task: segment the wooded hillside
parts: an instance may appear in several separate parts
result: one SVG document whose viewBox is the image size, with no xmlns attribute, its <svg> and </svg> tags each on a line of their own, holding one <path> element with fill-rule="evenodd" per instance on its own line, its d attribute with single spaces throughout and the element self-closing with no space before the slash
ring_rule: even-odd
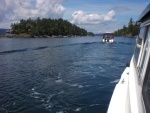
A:
<svg viewBox="0 0 150 113">
<path fill-rule="evenodd" d="M 137 22 L 133 22 L 132 17 L 129 22 L 127 27 L 124 25 L 122 29 L 118 29 L 118 30 L 114 32 L 115 36 L 124 36 L 128 37 L 137 36 L 139 31 L 139 24 L 138 26 Z"/>
<path fill-rule="evenodd" d="M 36 36 L 40 37 L 41 36 L 86 36 L 88 35 L 88 32 L 84 29 L 77 26 L 73 24 L 72 24 L 66 20 L 60 19 L 56 19 L 44 18 L 42 19 L 38 18 L 35 20 L 31 20 L 30 18 L 26 20 L 23 19 L 19 21 L 21 22 L 19 23 L 15 23 L 11 24 L 11 27 L 13 31 L 11 32 L 14 34 L 20 35 L 23 34 L 33 37 Z M 89 33 L 90 35 L 91 33 L 91 32 Z"/>
</svg>

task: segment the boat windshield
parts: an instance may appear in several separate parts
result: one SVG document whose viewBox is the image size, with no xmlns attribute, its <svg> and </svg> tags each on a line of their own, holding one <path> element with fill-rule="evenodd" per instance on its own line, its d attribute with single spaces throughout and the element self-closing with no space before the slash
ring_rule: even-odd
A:
<svg viewBox="0 0 150 113">
<path fill-rule="evenodd" d="M 114 37 L 113 34 L 105 34 L 104 33 L 103 38 L 108 39 L 112 39 Z"/>
</svg>

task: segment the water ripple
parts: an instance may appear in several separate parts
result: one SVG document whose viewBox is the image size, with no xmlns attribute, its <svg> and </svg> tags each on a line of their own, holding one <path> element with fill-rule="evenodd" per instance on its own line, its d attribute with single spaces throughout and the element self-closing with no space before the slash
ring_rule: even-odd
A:
<svg viewBox="0 0 150 113">
<path fill-rule="evenodd" d="M 84 38 L 79 38 L 50 39 L 8 39 L 2 43 L 0 38 L 0 67 L 0 112 L 5 113 L 47 113 L 92 113 L 94 110 L 94 113 L 103 113 L 107 112 L 107 108 L 109 103 L 112 92 L 119 79 L 121 74 L 125 67 L 126 61 L 129 61 L 132 55 L 134 45 L 132 45 L 133 39 L 125 39 L 129 41 L 125 42 L 122 38 L 116 39 L 113 44 L 105 43 L 101 43 L 101 37 L 88 37 Z M 122 42 L 116 41 L 120 39 Z"/>
</svg>

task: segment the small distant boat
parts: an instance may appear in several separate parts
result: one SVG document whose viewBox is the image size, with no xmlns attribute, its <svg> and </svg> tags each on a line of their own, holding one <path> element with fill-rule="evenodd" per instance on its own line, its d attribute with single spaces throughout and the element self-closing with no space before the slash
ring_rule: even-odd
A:
<svg viewBox="0 0 150 113">
<path fill-rule="evenodd" d="M 113 43 L 114 41 L 114 34 L 112 33 L 107 33 L 103 34 L 103 40 L 101 41 L 105 42 L 108 42 Z"/>
</svg>

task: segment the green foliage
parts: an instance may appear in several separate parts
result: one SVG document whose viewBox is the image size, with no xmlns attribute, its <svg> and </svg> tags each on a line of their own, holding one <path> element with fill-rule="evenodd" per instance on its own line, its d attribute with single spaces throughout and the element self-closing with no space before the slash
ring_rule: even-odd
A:
<svg viewBox="0 0 150 113">
<path fill-rule="evenodd" d="M 28 34 L 32 37 L 37 36 L 41 37 L 39 36 L 87 36 L 87 31 L 84 29 L 77 26 L 73 24 L 72 24 L 66 20 L 60 19 L 56 19 L 44 18 L 42 19 L 38 18 L 35 20 L 31 20 L 30 18 L 26 20 L 20 20 L 20 23 L 15 23 L 11 24 L 11 27 L 13 31 L 13 34 L 19 34 L 17 35 L 24 34 Z"/>
<path fill-rule="evenodd" d="M 115 36 L 134 36 L 138 35 L 139 28 L 139 24 L 138 26 L 136 21 L 134 25 L 133 22 L 132 18 L 131 18 L 128 24 L 128 27 L 127 27 L 124 25 L 122 29 L 118 29 L 118 30 L 114 32 Z"/>
</svg>

